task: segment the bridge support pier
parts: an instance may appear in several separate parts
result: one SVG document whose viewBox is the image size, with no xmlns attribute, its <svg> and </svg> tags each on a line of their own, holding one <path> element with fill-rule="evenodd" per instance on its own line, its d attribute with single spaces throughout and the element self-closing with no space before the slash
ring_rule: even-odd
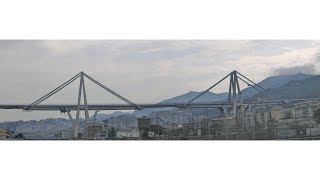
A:
<svg viewBox="0 0 320 180">
<path fill-rule="evenodd" d="M 225 116 L 228 116 L 228 112 L 226 108 L 227 107 L 223 107 L 222 109 Z"/>
<path fill-rule="evenodd" d="M 73 122 L 74 121 L 70 112 L 71 111 L 67 111 L 68 116 L 71 121 Z"/>
<path fill-rule="evenodd" d="M 74 138 L 77 139 L 80 131 L 80 117 L 81 103 L 82 91 L 83 93 L 84 100 L 85 116 L 85 120 L 87 124 L 89 121 L 89 113 L 88 109 L 87 100 L 86 92 L 84 82 L 84 74 L 82 71 L 80 74 L 80 85 L 79 89 L 78 98 L 77 108 L 75 124 L 74 129 Z"/>
<path fill-rule="evenodd" d="M 220 107 L 218 108 L 224 116 L 229 116 L 229 115 L 228 111 L 226 107 Z"/>
<path fill-rule="evenodd" d="M 69 118 L 72 123 L 72 127 L 75 128 L 75 122 L 71 114 L 70 110 L 68 110 L 67 113 Z"/>
<path fill-rule="evenodd" d="M 236 115 L 237 113 L 237 96 L 238 94 L 238 98 L 240 105 L 240 111 L 242 116 L 244 113 L 243 99 L 242 99 L 241 95 L 242 95 L 238 79 L 238 76 L 236 71 L 232 71 L 230 75 L 229 93 L 228 99 L 230 104 L 231 102 L 233 107 L 231 113 L 232 115 Z"/>
<path fill-rule="evenodd" d="M 98 114 L 99 110 L 95 110 L 95 112 L 93 116 L 92 121 L 95 122 L 96 120 L 97 112 Z"/>
</svg>

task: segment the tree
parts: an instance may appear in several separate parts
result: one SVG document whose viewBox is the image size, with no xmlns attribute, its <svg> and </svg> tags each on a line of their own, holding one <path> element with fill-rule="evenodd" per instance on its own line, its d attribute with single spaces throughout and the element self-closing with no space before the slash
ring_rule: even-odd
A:
<svg viewBox="0 0 320 180">
<path fill-rule="evenodd" d="M 22 133 L 17 133 L 19 134 L 15 135 L 15 139 L 26 139 Z"/>
<path fill-rule="evenodd" d="M 159 125 L 151 125 L 150 127 L 150 131 L 154 132 L 159 135 L 162 135 L 163 133 L 163 127 Z"/>
<path fill-rule="evenodd" d="M 113 140 L 117 138 L 117 131 L 113 128 L 111 128 L 108 133 L 108 138 Z"/>
<path fill-rule="evenodd" d="M 149 130 L 147 130 L 143 131 L 143 133 L 141 135 L 141 139 L 144 140 L 149 140 L 150 139 L 149 134 Z"/>
</svg>

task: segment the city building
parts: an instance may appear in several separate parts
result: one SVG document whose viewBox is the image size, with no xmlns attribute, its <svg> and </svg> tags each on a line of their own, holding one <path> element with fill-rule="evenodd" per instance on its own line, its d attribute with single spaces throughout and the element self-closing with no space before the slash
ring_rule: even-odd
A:
<svg viewBox="0 0 320 180">
<path fill-rule="evenodd" d="M 293 137 L 296 137 L 297 135 L 297 130 L 295 129 L 281 128 L 282 129 L 277 129 L 276 132 L 276 137 L 280 139 L 283 139 L 281 138 L 285 139 Z"/>
<path fill-rule="evenodd" d="M 127 139 L 137 139 L 141 136 L 138 135 L 140 135 L 138 130 L 134 129 L 136 130 L 121 131 L 117 131 L 117 137 L 120 139 L 124 139 L 122 138 Z"/>
<path fill-rule="evenodd" d="M 95 139 L 97 134 L 101 133 L 103 130 L 104 129 L 102 124 L 88 124 L 85 128 L 85 138 L 88 139 Z"/>
<path fill-rule="evenodd" d="M 271 110 L 271 117 L 275 122 L 279 122 L 283 117 L 283 108 L 279 106 L 274 106 L 276 107 L 272 107 Z"/>
<path fill-rule="evenodd" d="M 138 123 L 139 135 L 140 139 L 149 139 L 149 133 L 151 125 L 151 123 L 150 119 L 143 116 L 142 118 L 137 119 Z"/>
<path fill-rule="evenodd" d="M 320 108 L 319 106 L 319 102 L 317 101 L 309 101 L 305 102 L 299 103 L 294 104 L 294 117 L 298 118 L 305 117 L 312 117 L 314 112 Z"/>
</svg>

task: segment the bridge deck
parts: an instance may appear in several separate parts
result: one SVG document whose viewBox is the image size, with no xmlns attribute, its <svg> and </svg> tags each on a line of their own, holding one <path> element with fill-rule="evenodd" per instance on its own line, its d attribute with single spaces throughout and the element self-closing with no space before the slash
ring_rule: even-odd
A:
<svg viewBox="0 0 320 180">
<path fill-rule="evenodd" d="M 127 104 L 88 104 L 88 110 L 135 110 L 138 109 L 134 106 Z M 45 110 L 43 111 L 51 110 L 56 111 L 54 110 L 62 111 L 71 110 L 75 110 L 77 109 L 77 105 L 65 104 L 47 104 L 45 105 L 36 105 L 29 108 L 29 110 Z M 191 104 L 187 107 L 190 108 L 215 108 L 228 107 L 232 107 L 232 105 L 231 104 L 221 103 L 200 103 L 198 104 Z M 181 108 L 185 108 L 185 104 L 137 104 L 139 107 L 143 109 L 148 108 L 165 108 L 170 107 Z M 27 105 L 28 104 L 0 104 L 0 109 L 24 109 Z M 85 110 L 85 106 L 84 105 L 80 105 L 80 110 Z"/>
<path fill-rule="evenodd" d="M 181 108 L 229 108 L 234 107 L 229 103 L 214 102 L 210 103 L 193 103 L 188 105 L 187 107 L 185 103 L 168 103 L 146 104 L 137 104 L 141 109 L 150 108 L 164 108 L 168 107 Z M 42 111 L 69 111 L 78 109 L 76 104 L 45 104 L 43 105 L 36 105 L 29 108 L 29 110 Z M 136 107 L 128 104 L 88 104 L 88 110 L 136 110 Z M 268 105 L 278 105 L 286 102 L 279 100 L 275 100 L 273 101 L 250 102 L 244 102 L 243 105 L 247 107 L 247 106 Z M 29 104 L 0 104 L 0 109 L 24 109 Z M 293 99 L 288 101 L 289 103 L 296 102 L 306 101 L 311 99 Z M 80 104 L 80 110 L 85 110 L 85 106 Z M 235 106 L 241 106 L 238 102 Z"/>
</svg>

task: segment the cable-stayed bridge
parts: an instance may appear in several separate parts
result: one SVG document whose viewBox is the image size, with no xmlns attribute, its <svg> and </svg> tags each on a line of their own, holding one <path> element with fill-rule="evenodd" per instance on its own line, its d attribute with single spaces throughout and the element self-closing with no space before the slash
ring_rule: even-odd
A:
<svg viewBox="0 0 320 180">
<path fill-rule="evenodd" d="M 225 115 L 230 116 L 228 115 L 244 114 L 246 110 L 251 109 L 252 106 L 272 106 L 276 105 L 301 102 L 311 100 L 319 100 L 317 99 L 284 99 L 280 98 L 277 100 L 253 102 L 243 102 L 239 81 L 241 81 L 253 88 L 267 97 L 274 97 L 274 95 L 242 74 L 236 71 L 232 71 L 216 83 L 192 99 L 185 103 L 174 103 L 138 104 L 133 102 L 117 93 L 85 73 L 81 72 L 50 92 L 30 104 L 0 104 L 0 109 L 20 109 L 26 111 L 60 111 L 68 114 L 74 125 L 74 138 L 78 138 L 80 115 L 80 111 L 85 111 L 85 119 L 87 123 L 93 120 L 89 116 L 89 111 L 95 111 L 93 118 L 94 120 L 99 110 L 140 110 L 148 108 L 165 108 L 169 107 L 178 108 L 216 108 L 221 110 Z M 123 101 L 125 104 L 88 104 L 87 100 L 85 84 L 85 78 L 92 82 L 109 93 Z M 78 79 L 80 79 L 80 84 L 78 94 L 78 99 L 77 104 L 40 104 L 73 82 Z M 195 103 L 196 100 L 219 84 L 228 78 L 229 78 L 229 93 L 226 102 L 217 102 Z M 76 115 L 75 120 L 71 115 L 70 111 L 76 111 Z M 83 104 L 80 103 L 83 96 Z"/>
</svg>

